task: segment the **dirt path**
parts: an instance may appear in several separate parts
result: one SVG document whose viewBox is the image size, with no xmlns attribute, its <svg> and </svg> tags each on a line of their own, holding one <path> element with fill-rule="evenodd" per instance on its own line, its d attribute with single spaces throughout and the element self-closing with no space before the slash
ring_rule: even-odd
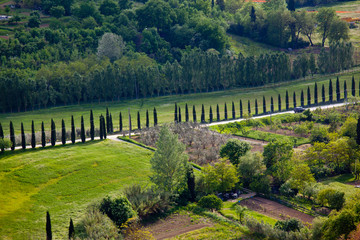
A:
<svg viewBox="0 0 360 240">
<path fill-rule="evenodd" d="M 253 197 L 255 198 L 251 198 L 241 201 L 240 204 L 247 207 L 252 210 L 259 212 L 267 216 L 280 220 L 284 220 L 290 218 L 296 218 L 300 220 L 304 223 L 309 223 L 311 224 L 314 218 L 314 217 L 309 215 L 293 209 L 285 206 L 273 201 L 259 197 Z"/>
</svg>

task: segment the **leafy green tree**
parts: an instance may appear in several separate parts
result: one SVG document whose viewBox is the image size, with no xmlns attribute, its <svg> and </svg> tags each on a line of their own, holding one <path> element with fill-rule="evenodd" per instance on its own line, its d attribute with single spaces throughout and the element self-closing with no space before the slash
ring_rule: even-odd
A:
<svg viewBox="0 0 360 240">
<path fill-rule="evenodd" d="M 316 182 L 314 177 L 310 170 L 310 167 L 306 164 L 302 163 L 304 164 L 297 164 L 295 168 L 291 171 L 290 178 L 291 187 L 300 191 L 301 192 L 303 192 L 305 188 L 306 184 Z"/>
<path fill-rule="evenodd" d="M 151 165 L 152 173 L 150 179 L 157 187 L 161 191 L 173 193 L 180 189 L 184 188 L 186 179 L 186 173 L 187 157 L 184 153 L 185 149 L 184 145 L 178 141 L 178 136 L 172 133 L 167 126 L 161 128 L 158 142 L 156 144 L 157 149 L 154 154 L 150 161 Z"/>
<path fill-rule="evenodd" d="M 264 162 L 265 164 L 268 169 L 274 166 L 276 163 L 285 161 L 290 159 L 293 153 L 293 146 L 290 142 L 286 141 L 278 140 L 273 140 L 275 141 L 270 141 L 264 148 L 263 157 L 264 155 Z"/>
<path fill-rule="evenodd" d="M 220 156 L 223 157 L 227 157 L 233 165 L 238 165 L 240 157 L 244 156 L 251 148 L 250 144 L 246 142 L 238 140 L 239 139 L 229 139 L 226 144 L 221 147 L 220 152 Z"/>
<path fill-rule="evenodd" d="M 90 134 L 91 140 L 94 140 L 95 134 L 95 128 L 94 119 L 93 112 L 91 109 L 90 114 Z"/>
<path fill-rule="evenodd" d="M 325 143 L 329 142 L 330 138 L 329 140 L 327 129 L 326 128 L 322 126 L 317 126 L 319 127 L 314 127 L 311 132 L 310 139 L 310 140 L 312 143 L 319 142 L 325 142 Z"/>
<path fill-rule="evenodd" d="M 45 147 L 46 145 L 46 138 L 44 126 L 44 124 L 42 121 L 41 130 L 41 135 L 42 147 Z"/>
<path fill-rule="evenodd" d="M 108 216 L 111 220 L 115 222 L 117 226 L 122 226 L 127 220 L 135 215 L 135 214 L 131 206 L 131 204 L 126 197 L 120 197 L 113 200 L 109 197 L 106 197 L 101 201 L 100 206 L 100 211 Z"/>
<path fill-rule="evenodd" d="M 223 205 L 223 201 L 215 195 L 213 194 L 209 195 L 208 195 L 201 198 L 198 203 L 200 207 L 208 209 L 212 211 L 213 211 L 215 210 L 220 211 Z"/>
<path fill-rule="evenodd" d="M 72 114 L 71 121 L 71 140 L 73 145 L 75 142 L 76 137 L 75 134 L 75 125 L 73 116 Z"/>
<path fill-rule="evenodd" d="M 33 28 L 38 28 L 40 26 L 41 22 L 40 16 L 38 12 L 32 12 L 30 15 L 30 17 L 28 23 L 28 27 Z"/>
<path fill-rule="evenodd" d="M 193 122 L 196 122 L 197 121 L 196 116 L 196 112 L 195 105 L 193 105 Z"/>
<path fill-rule="evenodd" d="M 319 191 L 317 198 L 317 201 L 322 205 L 327 205 L 331 208 L 335 209 L 339 211 L 343 206 L 345 202 L 345 196 L 344 198 L 345 193 L 343 192 L 341 192 L 331 188 L 327 188 Z"/>
<path fill-rule="evenodd" d="M 224 115 L 226 121 L 228 118 L 227 105 L 225 101 L 224 108 Z"/>
<path fill-rule="evenodd" d="M 97 54 L 100 58 L 104 57 L 108 57 L 112 62 L 116 60 L 121 58 L 122 56 L 125 45 L 121 36 L 119 36 L 113 33 L 105 33 L 101 38 L 99 41 L 97 50 Z"/>
<path fill-rule="evenodd" d="M 65 8 L 62 6 L 53 6 L 50 10 L 50 15 L 55 17 L 56 18 L 61 18 L 65 13 Z"/>
<path fill-rule="evenodd" d="M 86 140 L 85 131 L 84 123 L 84 119 L 82 115 L 81 118 L 81 140 L 83 144 Z"/>
<path fill-rule="evenodd" d="M 317 69 L 316 64 L 316 60 L 314 54 L 310 54 L 309 63 L 309 68 L 312 75 L 313 76 L 314 72 L 315 74 Z"/>
<path fill-rule="evenodd" d="M 115 1 L 109 0 L 104 0 L 101 4 L 99 8 L 100 13 L 106 16 L 115 15 L 119 10 L 118 6 Z"/>
<path fill-rule="evenodd" d="M 237 170 L 240 181 L 242 182 L 244 187 L 247 187 L 260 176 L 265 172 L 266 168 L 264 164 L 263 159 L 260 153 L 257 152 L 253 153 L 248 151 L 244 156 L 240 157 L 238 167 L 237 165 Z"/>
<path fill-rule="evenodd" d="M 203 180 L 204 184 L 204 191 L 208 193 L 219 192 L 223 192 L 230 191 L 235 185 L 238 181 L 238 179 L 236 175 L 236 169 L 234 165 L 228 163 L 228 161 L 222 160 L 222 161 L 215 163 L 214 166 L 209 165 L 203 168 L 202 175 Z"/>
<path fill-rule="evenodd" d="M 332 215 L 325 223 L 322 228 L 323 235 L 323 239 L 340 239 L 341 236 L 344 236 L 344 239 L 347 239 L 348 236 L 352 231 L 356 229 L 356 221 L 357 223 L 356 217 L 354 212 L 349 209 L 344 210 L 340 212 L 340 213 Z"/>
<path fill-rule="evenodd" d="M 47 211 L 46 216 L 46 240 L 52 240 L 52 233 L 51 220 L 50 216 L 49 211 Z"/>
<path fill-rule="evenodd" d="M 157 114 L 155 106 L 153 111 L 154 119 L 154 126 L 157 126 L 157 122 L 158 124 L 157 119 Z"/>
<path fill-rule="evenodd" d="M 66 143 L 66 131 L 64 119 L 62 119 L 62 144 L 65 145 Z"/>
<path fill-rule="evenodd" d="M 15 149 L 15 143 L 16 145 L 15 138 L 15 134 L 13 124 L 11 120 L 10 122 L 10 140 L 12 144 L 11 149 L 13 152 Z"/>
<path fill-rule="evenodd" d="M 291 232 L 300 231 L 300 229 L 304 227 L 301 221 L 295 218 L 290 218 L 292 219 L 282 220 L 278 220 L 275 224 L 274 228 L 277 229 L 279 229 L 287 232 Z"/>
<path fill-rule="evenodd" d="M 347 22 L 340 19 L 336 17 L 337 18 L 334 18 L 330 26 L 328 37 L 330 42 L 337 42 L 341 40 L 342 40 L 346 41 L 350 39 L 349 32 L 349 26 Z"/>
<path fill-rule="evenodd" d="M 332 22 L 336 19 L 336 13 L 334 9 L 330 8 L 320 8 L 318 13 L 316 16 L 316 17 L 318 24 L 318 28 L 317 26 L 318 31 L 321 35 L 322 39 L 322 47 L 324 47 L 325 43 L 326 40 L 329 35 L 329 34 L 331 27 Z"/>
</svg>

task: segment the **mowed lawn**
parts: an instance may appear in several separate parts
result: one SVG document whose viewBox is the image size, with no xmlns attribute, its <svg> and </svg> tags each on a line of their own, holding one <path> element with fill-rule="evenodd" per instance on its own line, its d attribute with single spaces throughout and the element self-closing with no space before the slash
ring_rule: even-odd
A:
<svg viewBox="0 0 360 240">
<path fill-rule="evenodd" d="M 134 183 L 149 184 L 150 166 L 149 160 L 152 156 L 152 152 L 132 144 L 105 140 L 65 146 L 59 146 L 43 149 L 20 151 L 0 156 L 0 239 L 45 239 L 45 223 L 46 211 L 50 211 L 53 233 L 53 239 L 65 239 L 67 235 L 70 217 L 74 220 L 75 226 L 79 221 L 87 208 L 90 204 L 98 202 L 106 196 L 119 196 L 124 187 Z"/>
<path fill-rule="evenodd" d="M 90 110 L 94 110 L 95 127 L 99 129 L 99 118 L 100 114 L 105 115 L 107 106 L 112 115 L 115 132 L 119 129 L 119 114 L 121 111 L 122 115 L 124 129 L 128 129 L 128 109 L 130 109 L 132 119 L 132 129 L 137 128 L 137 112 L 139 111 L 141 118 L 141 124 L 144 128 L 145 124 L 146 110 L 149 110 L 150 125 L 153 125 L 153 110 L 156 106 L 159 124 L 174 121 L 174 103 L 176 102 L 181 107 L 182 121 L 185 121 L 185 104 L 187 103 L 189 107 L 190 120 L 192 120 L 192 111 L 193 105 L 196 107 L 197 121 L 200 121 L 201 111 L 201 105 L 204 104 L 205 110 L 205 117 L 209 120 L 209 109 L 211 105 L 215 120 L 216 114 L 216 105 L 219 103 L 221 119 L 224 119 L 224 106 L 226 101 L 227 105 L 229 120 L 231 117 L 231 102 L 234 101 L 236 110 L 236 118 L 240 117 L 239 102 L 241 99 L 243 103 L 243 112 L 247 113 L 249 99 L 251 102 L 251 112 L 255 113 L 255 99 L 258 99 L 259 113 L 262 113 L 262 99 L 265 95 L 267 106 L 267 111 L 270 111 L 270 100 L 272 95 L 274 102 L 274 110 L 278 111 L 278 94 L 281 94 L 282 106 L 283 110 L 285 107 L 285 94 L 287 89 L 289 92 L 290 108 L 293 106 L 293 92 L 296 91 L 297 104 L 299 107 L 300 103 L 301 90 L 304 90 L 305 100 L 307 104 L 307 88 L 310 87 L 312 94 L 312 104 L 314 101 L 314 97 L 313 93 L 314 83 L 318 83 L 319 102 L 321 102 L 321 87 L 323 83 L 326 90 L 326 102 L 328 99 L 329 78 L 333 79 L 334 99 L 336 99 L 335 90 L 336 75 L 330 76 L 323 76 L 312 79 L 304 79 L 275 85 L 269 85 L 264 87 L 235 89 L 206 93 L 198 93 L 182 95 L 175 95 L 133 100 L 126 100 L 118 102 L 107 102 L 56 107 L 46 109 L 17 113 L 12 113 L 0 114 L 0 122 L 4 128 L 5 135 L 9 135 L 9 122 L 13 121 L 16 134 L 20 133 L 21 122 L 23 122 L 26 133 L 31 133 L 31 121 L 34 120 L 35 124 L 35 128 L 37 132 L 41 130 L 41 122 L 44 121 L 46 130 L 50 130 L 50 120 L 54 119 L 58 131 L 61 132 L 61 119 L 64 119 L 67 130 L 70 130 L 71 117 L 73 114 L 75 121 L 75 127 L 80 129 L 80 122 L 81 116 L 84 116 L 85 128 L 89 130 L 90 122 Z M 350 96 L 351 80 L 352 76 L 355 75 L 356 85 L 356 94 L 358 97 L 359 91 L 359 87 L 360 71 L 353 73 L 349 73 L 340 75 L 341 96 L 343 99 L 343 80 L 347 81 L 348 96 Z"/>
</svg>

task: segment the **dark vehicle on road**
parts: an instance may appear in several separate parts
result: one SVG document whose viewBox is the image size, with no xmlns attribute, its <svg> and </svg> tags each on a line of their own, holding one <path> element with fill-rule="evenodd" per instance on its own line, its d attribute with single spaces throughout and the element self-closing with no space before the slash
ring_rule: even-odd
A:
<svg viewBox="0 0 360 240">
<path fill-rule="evenodd" d="M 300 113 L 305 111 L 306 109 L 302 107 L 295 107 L 294 110 L 295 113 Z"/>
</svg>

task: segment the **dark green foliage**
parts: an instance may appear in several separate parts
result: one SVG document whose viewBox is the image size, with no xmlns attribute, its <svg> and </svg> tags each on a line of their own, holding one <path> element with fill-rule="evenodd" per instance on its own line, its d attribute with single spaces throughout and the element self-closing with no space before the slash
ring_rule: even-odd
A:
<svg viewBox="0 0 360 240">
<path fill-rule="evenodd" d="M 32 121 L 31 130 L 31 144 L 32 148 L 35 148 L 36 146 L 36 137 L 35 132 L 34 121 Z M 0 132 L 1 130 L 1 123 L 0 125 Z M 1 132 L 0 134 L 0 139 L 1 137 Z"/>
<path fill-rule="evenodd" d="M 178 112 L 178 121 L 181 122 L 182 121 L 181 116 L 181 108 L 179 105 Z"/>
<path fill-rule="evenodd" d="M 224 0 L 216 0 L 216 3 L 219 7 L 221 11 L 224 11 L 225 9 L 225 4 Z"/>
<path fill-rule="evenodd" d="M 280 113 L 282 109 L 282 105 L 281 96 L 282 95 L 278 94 L 278 110 Z"/>
<path fill-rule="evenodd" d="M 243 109 L 242 100 L 240 100 L 240 118 L 243 118 Z"/>
<path fill-rule="evenodd" d="M 195 175 L 192 167 L 188 167 L 187 170 L 186 176 L 187 180 L 187 185 L 190 196 L 190 199 L 188 199 L 192 202 L 194 202 L 196 198 L 195 183 Z"/>
<path fill-rule="evenodd" d="M 248 112 L 249 116 L 251 113 L 251 109 L 250 100 L 248 100 Z"/>
<path fill-rule="evenodd" d="M 251 6 L 251 10 L 250 14 L 251 22 L 255 23 L 256 21 L 256 14 L 254 6 Z"/>
<path fill-rule="evenodd" d="M 314 101 L 315 105 L 318 105 L 318 88 L 317 83 L 315 83 L 314 90 Z"/>
<path fill-rule="evenodd" d="M 52 236 L 51 221 L 49 211 L 47 211 L 46 216 L 46 240 L 52 240 Z"/>
<path fill-rule="evenodd" d="M 123 127 L 122 114 L 120 111 L 119 116 L 119 129 L 121 133 L 123 129 Z M 154 107 L 154 114 L 155 116 L 155 111 L 156 111 Z"/>
<path fill-rule="evenodd" d="M 66 131 L 64 119 L 62 119 L 62 144 L 65 145 L 66 143 Z"/>
<path fill-rule="evenodd" d="M 1 122 L 0 124 L 0 139 L 4 139 L 4 134 Z"/>
<path fill-rule="evenodd" d="M 293 231 L 300 231 L 300 229 L 304 227 L 301 221 L 297 219 L 293 218 L 285 220 L 278 220 L 275 224 L 274 228 L 282 230 L 288 232 Z"/>
<path fill-rule="evenodd" d="M 213 121 L 213 115 L 212 108 L 210 105 L 209 114 L 209 122 L 212 123 Z"/>
<path fill-rule="evenodd" d="M 234 102 L 232 102 L 232 118 L 235 119 L 236 118 L 236 114 Z"/>
<path fill-rule="evenodd" d="M 255 115 L 258 115 L 258 103 L 256 98 L 255 101 Z"/>
<path fill-rule="evenodd" d="M 341 97 L 340 92 L 340 84 L 339 79 L 337 76 L 336 85 L 336 100 L 339 101 L 340 101 Z"/>
<path fill-rule="evenodd" d="M 253 182 L 250 183 L 250 189 L 256 192 L 257 193 L 269 194 L 271 190 L 271 185 L 270 187 L 271 182 L 268 176 L 259 176 L 255 178 Z"/>
<path fill-rule="evenodd" d="M 108 138 L 107 137 L 107 135 L 106 126 L 107 126 L 105 122 L 105 119 L 102 115 L 102 120 L 103 134 L 104 139 Z M 130 130 L 131 128 L 131 120 L 129 124 Z"/>
<path fill-rule="evenodd" d="M 137 126 L 138 130 L 141 130 L 141 125 L 140 114 L 138 110 L 137 117 Z"/>
<path fill-rule="evenodd" d="M 193 105 L 193 122 L 196 122 L 197 120 L 196 116 L 196 112 L 195 105 Z"/>
<path fill-rule="evenodd" d="M 333 88 L 332 81 L 330 78 L 329 83 L 329 101 L 332 102 L 333 102 Z"/>
<path fill-rule="evenodd" d="M 100 140 L 103 140 L 104 136 L 103 121 L 103 117 L 102 114 L 99 118 L 99 122 L 100 122 L 99 126 L 100 130 Z"/>
<path fill-rule="evenodd" d="M 217 103 L 216 111 L 217 117 L 217 121 L 220 121 L 220 115 L 219 106 Z"/>
<path fill-rule="evenodd" d="M 76 137 L 75 134 L 76 134 L 75 131 L 75 125 L 73 115 L 71 117 L 71 141 L 73 145 L 75 142 Z"/>
<path fill-rule="evenodd" d="M 296 98 L 296 94 L 294 90 L 293 97 L 293 104 L 295 108 L 297 105 Z"/>
<path fill-rule="evenodd" d="M 157 117 L 157 112 L 155 106 L 153 112 L 154 122 L 154 126 L 157 126 L 158 122 Z"/>
<path fill-rule="evenodd" d="M 69 231 L 68 236 L 69 240 L 74 239 L 75 235 L 75 230 L 73 222 L 73 221 L 70 217 Z"/>
<path fill-rule="evenodd" d="M 175 103 L 174 116 L 174 122 L 177 123 L 178 121 L 178 114 L 177 103 Z"/>
<path fill-rule="evenodd" d="M 272 114 L 274 111 L 274 103 L 272 95 L 271 98 L 271 107 L 270 105 L 271 109 Z"/>
<path fill-rule="evenodd" d="M 221 210 L 223 204 L 222 200 L 215 195 L 212 194 L 212 195 L 205 196 L 200 199 L 198 203 L 198 204 L 200 207 L 208 209 L 212 211 L 215 210 Z"/>
<path fill-rule="evenodd" d="M 55 146 L 56 142 L 56 130 L 55 121 L 54 123 L 53 119 L 51 119 L 51 145 L 54 146 Z"/>
<path fill-rule="evenodd" d="M 347 95 L 348 97 L 347 92 L 347 83 L 345 79 L 344 84 L 344 90 L 343 88 L 344 94 L 344 99 L 347 99 Z"/>
<path fill-rule="evenodd" d="M 358 118 L 357 127 L 356 132 L 357 130 L 357 134 L 356 141 L 359 146 L 360 144 L 360 118 Z"/>
<path fill-rule="evenodd" d="M 26 149 L 26 136 L 25 136 L 23 123 L 21 123 L 21 137 L 22 143 L 21 141 L 22 145 L 22 149 Z"/>
<path fill-rule="evenodd" d="M 320 127 L 314 127 L 311 131 L 310 139 L 311 143 L 319 142 L 323 142 L 328 143 L 330 139 L 329 138 L 328 133 L 326 128 L 324 127 L 318 126 Z"/>
<path fill-rule="evenodd" d="M 149 126 L 149 114 L 147 109 L 146 114 L 146 128 L 149 128 L 150 124 Z"/>
<path fill-rule="evenodd" d="M 120 197 L 113 200 L 108 197 L 106 197 L 101 201 L 100 206 L 100 211 L 107 215 L 111 220 L 115 222 L 117 226 L 121 226 L 123 224 L 130 218 L 134 216 L 134 213 L 131 206 L 130 202 L 128 201 L 126 197 Z"/>
<path fill-rule="evenodd" d="M 301 106 L 304 107 L 304 93 L 302 89 L 301 94 Z"/>
<path fill-rule="evenodd" d="M 325 96 L 326 98 L 325 93 L 325 87 L 323 83 L 322 88 L 322 102 L 324 103 L 326 99 Z"/>
<path fill-rule="evenodd" d="M 224 115 L 226 121 L 228 118 L 228 116 L 227 105 L 225 101 L 224 110 Z"/>
<path fill-rule="evenodd" d="M 108 107 L 106 107 L 106 132 L 109 133 L 110 131 L 110 117 Z"/>
<path fill-rule="evenodd" d="M 204 106 L 202 103 L 202 108 L 201 119 L 201 123 L 205 123 L 205 113 Z"/>
<path fill-rule="evenodd" d="M 109 118 L 110 124 L 109 122 L 110 133 L 113 133 L 113 125 L 112 116 L 111 112 Z"/>
<path fill-rule="evenodd" d="M 41 137 L 42 147 L 45 147 L 46 145 L 46 138 L 45 133 L 44 124 L 42 121 L 41 128 Z"/>
<path fill-rule="evenodd" d="M 10 122 L 10 140 L 12 144 L 11 149 L 13 152 L 15 149 L 15 143 L 16 145 L 15 138 L 15 134 L 13 124 L 11 120 Z"/>
<path fill-rule="evenodd" d="M 188 122 L 189 122 L 189 115 L 188 106 L 186 102 L 185 109 L 185 121 Z"/>
<path fill-rule="evenodd" d="M 266 100 L 264 95 L 263 98 L 263 113 L 266 113 L 267 111 L 266 104 Z"/>
<path fill-rule="evenodd" d="M 288 4 L 287 7 L 289 11 L 295 11 L 295 0 L 288 0 Z"/>
<path fill-rule="evenodd" d="M 355 96 L 356 95 L 356 91 L 355 82 L 354 76 L 352 76 L 352 96 Z"/>
<path fill-rule="evenodd" d="M 84 143 L 86 141 L 85 130 L 84 123 L 84 119 L 82 115 L 81 117 L 81 141 Z"/>
<path fill-rule="evenodd" d="M 226 144 L 221 147 L 220 152 L 220 156 L 223 157 L 227 157 L 233 165 L 238 165 L 240 157 L 244 156 L 251 148 L 250 144 L 246 142 L 238 140 L 239 139 L 229 139 Z"/>
<path fill-rule="evenodd" d="M 90 114 L 90 134 L 91 140 L 94 140 L 95 134 L 95 130 L 94 119 L 93 112 L 91 109 Z"/>
<path fill-rule="evenodd" d="M 289 98 L 288 91 L 286 91 L 286 110 L 289 110 Z"/>
<path fill-rule="evenodd" d="M 307 92 L 307 106 L 310 106 L 311 104 L 311 96 L 310 87 L 308 87 Z"/>
</svg>

